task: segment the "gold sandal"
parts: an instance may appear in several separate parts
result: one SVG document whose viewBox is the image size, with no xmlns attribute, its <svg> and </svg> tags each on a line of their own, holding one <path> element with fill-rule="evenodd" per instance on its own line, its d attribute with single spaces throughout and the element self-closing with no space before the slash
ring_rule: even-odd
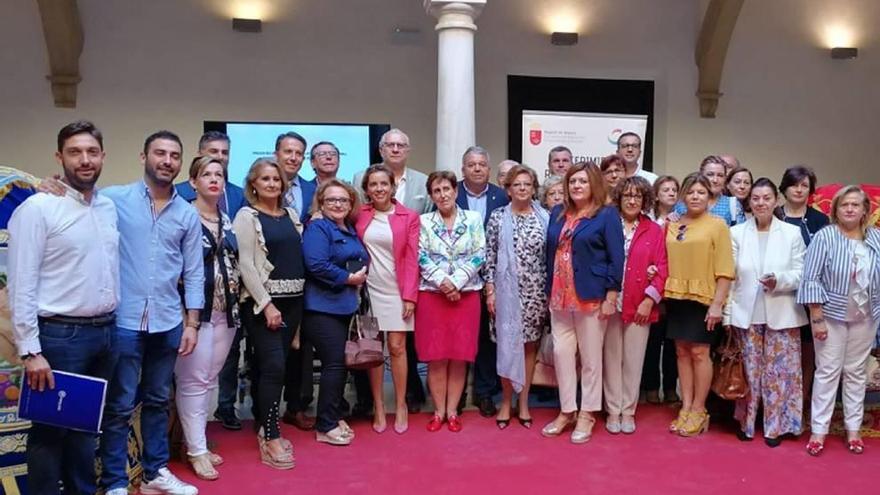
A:
<svg viewBox="0 0 880 495">
<path fill-rule="evenodd" d="M 578 414 L 576 425 L 571 435 L 571 442 L 575 444 L 580 444 L 588 442 L 591 439 L 592 431 L 596 421 L 594 417 L 588 412 L 583 412 L 583 411 Z M 581 428 L 582 422 L 586 424 L 585 428 Z"/>
<path fill-rule="evenodd" d="M 212 463 L 210 457 L 210 453 L 193 456 L 187 456 L 190 464 L 197 477 L 203 480 L 213 481 L 219 479 L 219 474 Z"/>
<path fill-rule="evenodd" d="M 677 433 L 682 430 L 685 424 L 688 420 L 690 416 L 690 412 L 680 408 L 677 418 L 671 422 L 668 429 L 670 433 Z"/>
<path fill-rule="evenodd" d="M 699 435 L 708 431 L 710 415 L 704 411 L 702 412 L 691 412 L 689 416 L 678 433 L 680 436 L 687 437 L 694 437 Z"/>
</svg>

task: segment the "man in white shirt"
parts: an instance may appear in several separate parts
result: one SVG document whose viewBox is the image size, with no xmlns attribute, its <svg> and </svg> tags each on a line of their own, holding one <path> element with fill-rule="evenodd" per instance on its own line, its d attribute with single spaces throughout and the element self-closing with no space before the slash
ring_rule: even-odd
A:
<svg viewBox="0 0 880 495">
<path fill-rule="evenodd" d="M 55 157 L 63 169 L 64 196 L 41 193 L 32 196 L 16 209 L 9 222 L 9 297 L 15 342 L 22 359 L 29 384 L 35 390 L 55 389 L 52 369 L 109 379 L 112 371 L 111 344 L 115 330 L 115 319 L 119 290 L 119 263 L 117 215 L 113 201 L 94 190 L 105 158 L 101 133 L 91 122 L 79 121 L 65 126 L 58 134 Z M 58 493 L 58 482 L 63 482 L 65 493 L 93 493 L 97 492 L 95 468 L 95 435 L 42 424 L 35 422 L 29 432 L 27 445 L 28 489 L 30 493 Z"/>
<path fill-rule="evenodd" d="M 644 177 L 652 186 L 658 177 L 656 174 L 642 169 L 638 161 L 641 155 L 642 140 L 639 135 L 633 132 L 626 132 L 621 134 L 617 141 L 618 153 L 625 160 L 625 177 L 627 178 L 635 175 Z"/>
</svg>

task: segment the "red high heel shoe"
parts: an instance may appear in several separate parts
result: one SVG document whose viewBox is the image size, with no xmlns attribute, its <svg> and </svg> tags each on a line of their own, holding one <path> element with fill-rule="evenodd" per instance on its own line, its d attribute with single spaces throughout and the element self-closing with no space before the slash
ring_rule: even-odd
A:
<svg viewBox="0 0 880 495">
<path fill-rule="evenodd" d="M 435 414 L 429 422 L 426 427 L 429 432 L 436 432 L 440 430 L 444 421 L 443 418 L 436 414 Z"/>
<path fill-rule="evenodd" d="M 817 457 L 821 454 L 824 449 L 824 443 L 819 441 L 809 441 L 806 447 L 807 453 L 812 456 Z"/>
<path fill-rule="evenodd" d="M 854 454 L 862 454 L 864 451 L 864 444 L 863 440 L 859 438 L 860 439 L 854 439 L 847 441 L 847 447 L 849 451 Z"/>
</svg>

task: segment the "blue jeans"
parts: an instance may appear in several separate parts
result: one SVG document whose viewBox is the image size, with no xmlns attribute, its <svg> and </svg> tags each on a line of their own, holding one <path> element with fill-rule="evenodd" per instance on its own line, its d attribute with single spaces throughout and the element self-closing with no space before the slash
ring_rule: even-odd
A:
<svg viewBox="0 0 880 495">
<path fill-rule="evenodd" d="M 116 369 L 108 391 L 100 453 L 103 464 L 102 485 L 106 490 L 128 487 L 127 474 L 129 423 L 138 400 L 142 402 L 140 428 L 143 445 L 142 465 L 145 479 L 151 480 L 158 476 L 158 470 L 166 466 L 169 459 L 168 431 L 169 403 L 171 395 L 172 377 L 183 329 L 181 324 L 168 332 L 154 333 L 118 328 L 113 347 Z"/>
<path fill-rule="evenodd" d="M 27 438 L 28 492 L 37 495 L 60 493 L 58 483 L 63 481 L 65 494 L 92 494 L 96 492 L 95 454 L 97 440 L 94 434 L 66 429 L 37 423 L 33 423 Z M 111 348 L 115 331 L 115 324 L 98 326 L 63 324 L 41 320 L 39 324 L 39 337 L 43 355 L 53 370 L 64 371 L 108 379 L 112 372 Z"/>
</svg>

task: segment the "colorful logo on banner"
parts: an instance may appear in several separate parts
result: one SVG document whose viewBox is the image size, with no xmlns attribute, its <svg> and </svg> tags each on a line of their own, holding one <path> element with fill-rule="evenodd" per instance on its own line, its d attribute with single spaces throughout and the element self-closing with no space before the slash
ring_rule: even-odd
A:
<svg viewBox="0 0 880 495">
<path fill-rule="evenodd" d="M 540 145 L 542 141 L 542 130 L 539 124 L 531 124 L 529 132 L 529 141 L 531 145 L 536 146 Z"/>
<path fill-rule="evenodd" d="M 619 128 L 617 128 L 612 130 L 608 136 L 608 142 L 616 147 L 621 134 L 623 134 L 623 130 Z"/>
</svg>

